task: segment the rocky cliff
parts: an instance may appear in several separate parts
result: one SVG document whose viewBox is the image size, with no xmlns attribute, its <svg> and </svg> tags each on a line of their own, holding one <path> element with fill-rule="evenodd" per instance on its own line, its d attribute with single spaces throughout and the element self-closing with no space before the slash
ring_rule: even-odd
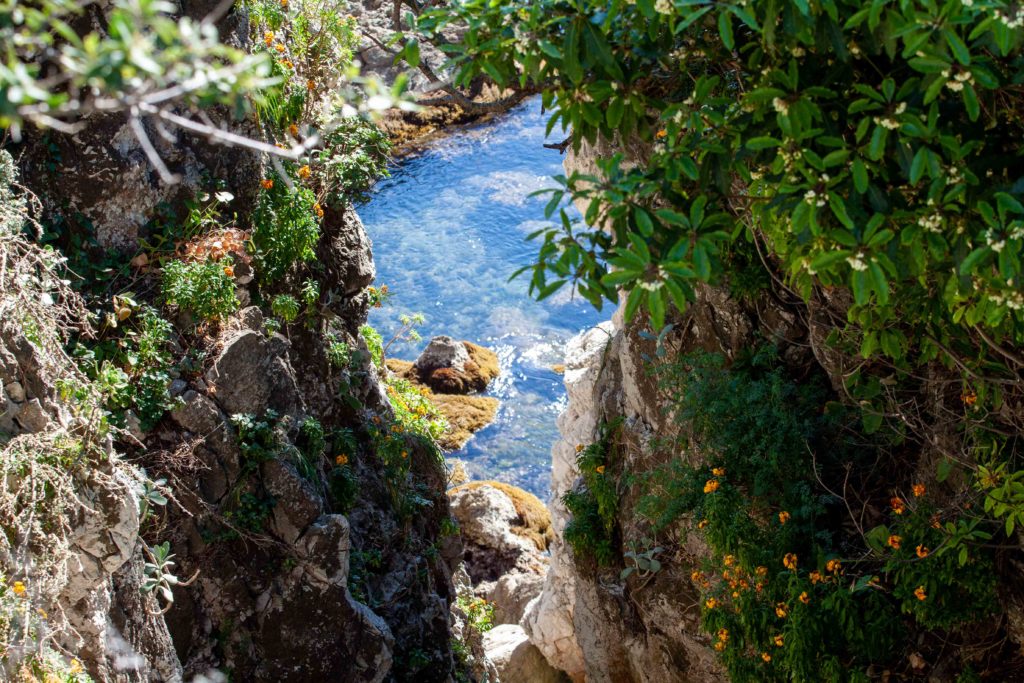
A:
<svg viewBox="0 0 1024 683">
<path fill-rule="evenodd" d="M 0 436 L 4 455 L 3 536 L 0 599 L 21 617 L 2 626 L 5 680 L 58 672 L 103 681 L 178 681 L 222 674 L 237 680 L 451 680 L 469 675 L 468 663 L 453 649 L 455 589 L 451 577 L 461 558 L 461 542 L 449 512 L 445 469 L 434 443 L 402 429 L 380 367 L 362 333 L 375 274 L 371 246 L 357 215 L 343 204 L 321 207 L 315 258 L 293 269 L 286 280 L 261 289 L 235 225 L 245 224 L 269 167 L 257 154 L 218 146 L 198 137 L 157 135 L 159 154 L 184 182 L 164 185 L 122 118 L 95 115 L 77 136 L 32 132 L 17 148 L 23 181 L 41 202 L 31 215 L 7 156 L 0 165 L 2 256 L 0 291 Z M 230 284 L 239 308 L 210 323 L 172 306 L 156 342 L 163 369 L 154 384 L 170 409 L 142 419 L 121 396 L 150 379 L 130 367 L 138 358 L 136 322 L 162 306 L 162 265 L 194 248 L 234 256 Z M 230 193 L 234 202 L 202 246 L 166 243 L 189 212 L 185 204 L 213 190 Z M 270 300 L 314 281 L 317 293 L 297 324 L 282 323 Z M 220 22 L 221 33 L 236 45 L 246 45 L 250 28 L 241 8 Z M 99 3 L 78 18 L 83 29 L 100 24 L 106 7 Z M 19 236 L 23 226 L 29 234 L 46 232 L 57 253 Z M 221 3 L 186 3 L 185 13 L 199 19 Z M 237 123 L 236 132 L 254 134 L 251 124 Z M 71 346 L 91 355 L 70 356 Z"/>
</svg>

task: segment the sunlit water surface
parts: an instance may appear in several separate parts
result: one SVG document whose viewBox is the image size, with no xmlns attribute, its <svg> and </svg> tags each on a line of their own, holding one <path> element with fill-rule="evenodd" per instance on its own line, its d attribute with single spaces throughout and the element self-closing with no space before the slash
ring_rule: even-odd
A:
<svg viewBox="0 0 1024 683">
<path fill-rule="evenodd" d="M 581 298 L 571 299 L 567 290 L 539 303 L 528 297 L 526 277 L 508 281 L 512 272 L 535 259 L 536 244 L 525 242 L 526 235 L 545 225 L 544 208 L 547 197 L 529 197 L 532 192 L 552 185 L 551 176 L 562 172 L 560 153 L 543 147 L 546 117 L 541 113 L 539 101 L 533 99 L 492 122 L 457 131 L 394 167 L 391 178 L 379 183 L 369 201 L 358 209 L 372 242 L 379 284 L 386 284 L 395 295 L 390 306 L 372 311 L 370 321 L 388 340 L 397 328 L 400 313 L 424 313 L 423 341 L 417 344 L 394 344 L 388 355 L 413 360 L 431 336 L 444 334 L 485 345 L 498 353 L 503 373 L 486 393 L 502 400 L 496 421 L 476 434 L 463 450 L 451 455 L 463 459 L 473 479 L 496 479 L 518 485 L 547 500 L 550 480 L 550 448 L 558 436 L 555 420 L 567 400 L 561 378 L 551 367 L 562 362 L 564 344 L 575 334 L 598 323 L 603 317 Z"/>
</svg>

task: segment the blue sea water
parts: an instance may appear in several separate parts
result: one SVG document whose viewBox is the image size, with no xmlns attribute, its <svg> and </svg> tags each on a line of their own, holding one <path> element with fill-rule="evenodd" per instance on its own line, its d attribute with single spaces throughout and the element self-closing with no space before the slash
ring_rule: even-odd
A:
<svg viewBox="0 0 1024 683">
<path fill-rule="evenodd" d="M 357 209 L 372 240 L 379 284 L 387 284 L 394 295 L 389 306 L 372 311 L 370 321 L 388 340 L 398 327 L 401 313 L 422 313 L 426 318 L 420 344 L 394 344 L 388 352 L 391 357 L 413 360 L 431 337 L 443 334 L 485 345 L 498 353 L 503 373 L 486 392 L 502 401 L 497 419 L 452 456 L 464 460 L 473 479 L 496 479 L 519 486 L 547 500 L 550 481 L 550 447 L 559 436 L 555 422 L 566 401 L 562 378 L 550 368 L 562 362 L 564 345 L 572 336 L 608 317 L 565 290 L 540 303 L 529 297 L 526 277 L 508 281 L 513 271 L 534 261 L 537 244 L 524 241 L 528 234 L 548 223 L 543 217 L 547 196 L 530 197 L 531 192 L 554 185 L 551 176 L 563 172 L 559 152 L 544 148 L 546 119 L 537 100 L 530 100 L 495 120 L 457 131 L 395 165 L 391 177 L 377 184 L 370 199 Z"/>
</svg>

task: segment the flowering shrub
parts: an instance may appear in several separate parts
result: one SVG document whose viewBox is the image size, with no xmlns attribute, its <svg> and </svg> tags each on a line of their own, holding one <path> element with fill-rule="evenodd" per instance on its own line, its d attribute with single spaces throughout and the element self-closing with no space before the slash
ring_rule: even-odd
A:
<svg viewBox="0 0 1024 683">
<path fill-rule="evenodd" d="M 295 183 L 290 188 L 284 180 L 266 179 L 260 191 L 252 218 L 253 223 L 252 240 L 255 251 L 255 261 L 262 283 L 272 283 L 282 278 L 295 264 L 312 260 L 315 256 L 315 248 L 320 236 L 319 220 L 314 208 L 317 203 L 313 190 Z"/>
<path fill-rule="evenodd" d="M 621 544 L 617 526 L 618 498 L 617 481 L 612 471 L 606 470 L 611 464 L 613 449 L 612 439 L 619 424 L 603 424 L 599 440 L 588 445 L 577 444 L 577 464 L 583 484 L 564 493 L 563 502 L 571 515 L 563 533 L 565 539 L 577 555 L 584 558 L 592 558 L 601 566 L 613 564 L 617 559 Z"/>
<path fill-rule="evenodd" d="M 870 491 L 886 490 L 892 476 L 873 465 L 880 444 L 870 444 L 854 430 L 856 414 L 831 402 L 820 380 L 793 382 L 769 349 L 742 358 L 728 370 L 717 357 L 696 356 L 658 366 L 658 379 L 674 413 L 692 424 L 692 442 L 664 445 L 686 450 L 663 469 L 640 479 L 645 496 L 639 507 L 658 533 L 670 530 L 700 534 L 713 554 L 690 578 L 701 595 L 703 623 L 733 680 L 867 680 L 867 667 L 895 661 L 914 634 L 932 628 L 951 628 L 985 619 L 996 607 L 992 552 L 958 536 L 960 526 L 976 527 L 978 522 L 958 517 L 932 503 L 923 484 L 914 485 L 908 499 L 896 495 L 888 499 L 890 524 L 862 530 L 863 536 L 842 528 L 849 501 Z M 689 464 L 689 449 L 698 450 L 707 462 Z"/>
</svg>

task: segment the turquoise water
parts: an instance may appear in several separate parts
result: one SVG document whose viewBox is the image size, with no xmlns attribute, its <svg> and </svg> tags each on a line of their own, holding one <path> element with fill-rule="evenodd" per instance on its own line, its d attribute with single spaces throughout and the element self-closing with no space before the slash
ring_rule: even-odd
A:
<svg viewBox="0 0 1024 683">
<path fill-rule="evenodd" d="M 520 486 L 547 500 L 550 481 L 550 448 L 559 435 L 554 421 L 566 402 L 561 376 L 550 369 L 561 361 L 567 339 L 607 317 L 567 290 L 539 303 L 528 297 L 526 278 L 508 279 L 515 270 L 534 261 L 536 245 L 525 241 L 527 234 L 546 224 L 543 211 L 547 197 L 529 197 L 531 192 L 553 185 L 550 176 L 563 172 L 559 152 L 543 148 L 545 123 L 538 100 L 527 102 L 496 120 L 455 132 L 395 166 L 392 177 L 377 184 L 371 199 L 358 210 L 372 241 L 379 285 L 385 283 L 394 294 L 389 306 L 372 312 L 370 321 L 388 340 L 397 328 L 400 313 L 422 313 L 426 318 L 420 344 L 392 345 L 389 356 L 413 360 L 431 336 L 444 334 L 485 345 L 499 354 L 503 373 L 486 393 L 502 400 L 496 421 L 476 434 L 464 449 L 451 455 L 464 460 L 473 479 L 496 479 Z"/>
</svg>

